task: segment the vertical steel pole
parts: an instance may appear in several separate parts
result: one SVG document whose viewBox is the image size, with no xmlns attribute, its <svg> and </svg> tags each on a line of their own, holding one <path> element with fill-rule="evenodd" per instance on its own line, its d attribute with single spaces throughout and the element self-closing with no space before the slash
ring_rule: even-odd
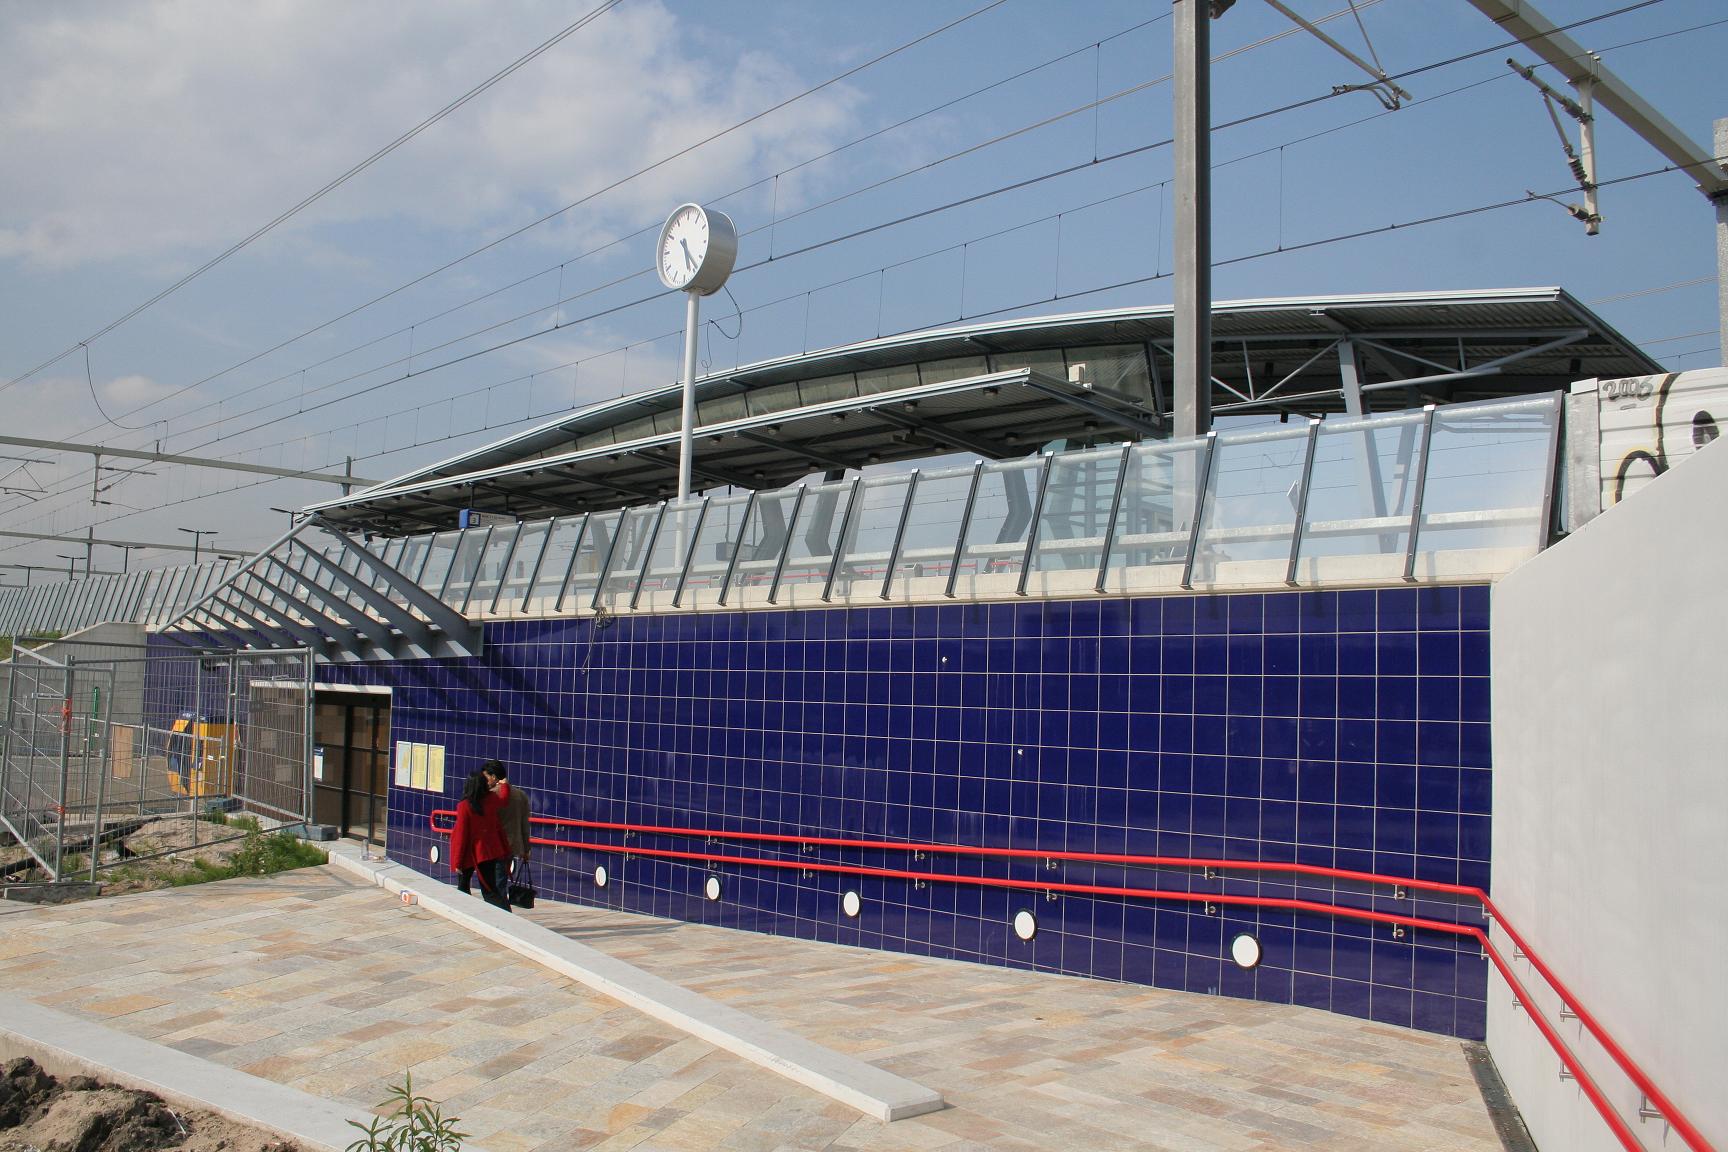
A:
<svg viewBox="0 0 1728 1152">
<path fill-rule="evenodd" d="M 1174 342 L 1173 402 L 1176 438 L 1204 435 L 1211 427 L 1211 324 L 1209 24 L 1210 0 L 1174 0 L 1173 110 L 1174 114 Z"/>
<path fill-rule="evenodd" d="M 314 786 L 312 772 L 314 749 L 315 692 L 313 684 L 314 662 L 311 648 L 302 651 L 303 685 L 303 760 L 302 767 L 303 789 L 302 812 L 306 829 L 310 833 L 314 817 Z"/>
<path fill-rule="evenodd" d="M 1728 364 L 1728 196 L 1715 199 L 1718 275 L 1719 313 L 1719 356 Z M 1728 156 L 1728 117 L 1714 121 L 1714 155 L 1718 157 Z"/>
<path fill-rule="evenodd" d="M 1025 596 L 1037 540 L 1039 523 L 1041 519 L 1054 459 L 1054 455 L 1045 455 L 1039 483 L 1027 529 L 1027 540 L 1024 551 L 1016 591 L 1018 595 Z"/>
<path fill-rule="evenodd" d="M 7 660 L 7 689 L 4 730 L 0 735 L 0 816 L 8 816 L 6 803 L 10 796 L 9 789 L 11 762 L 12 733 L 16 718 L 16 705 L 17 637 L 12 637 L 12 651 Z"/>
<path fill-rule="evenodd" d="M 75 689 L 75 658 L 69 656 L 64 671 L 63 683 L 64 693 L 61 720 L 61 734 L 59 764 L 60 775 L 58 788 L 54 877 L 56 883 L 62 879 L 65 832 L 67 816 L 71 711 Z"/>
<path fill-rule="evenodd" d="M 91 841 L 89 879 L 93 885 L 96 879 L 103 834 L 103 815 L 107 794 L 108 778 L 112 768 L 109 756 L 111 741 L 109 737 L 114 690 L 112 665 L 110 665 L 109 691 L 103 699 L 99 729 L 101 736 L 98 760 L 100 774 L 98 782 Z"/>
<path fill-rule="evenodd" d="M 679 459 L 679 476 L 677 497 L 681 502 L 689 496 L 693 456 L 693 433 L 695 414 L 694 390 L 698 343 L 699 313 L 699 293 L 688 290 L 684 350 Z"/>
</svg>

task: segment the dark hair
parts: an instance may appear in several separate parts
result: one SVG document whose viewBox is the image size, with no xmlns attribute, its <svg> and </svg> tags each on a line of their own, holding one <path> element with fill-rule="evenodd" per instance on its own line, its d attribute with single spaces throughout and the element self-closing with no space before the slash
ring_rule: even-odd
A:
<svg viewBox="0 0 1728 1152">
<path fill-rule="evenodd" d="M 463 799 L 467 801 L 477 814 L 484 813 L 491 793 L 483 771 L 476 771 L 468 777 L 464 788 Z"/>
<path fill-rule="evenodd" d="M 489 759 L 481 765 L 481 771 L 490 775 L 495 779 L 504 780 L 508 778 L 508 769 L 502 761 L 495 759 Z"/>
</svg>

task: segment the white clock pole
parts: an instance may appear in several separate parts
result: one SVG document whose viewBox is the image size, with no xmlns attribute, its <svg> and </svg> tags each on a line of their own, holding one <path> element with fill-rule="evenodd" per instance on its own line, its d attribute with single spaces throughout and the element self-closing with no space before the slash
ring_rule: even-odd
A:
<svg viewBox="0 0 1728 1152">
<path fill-rule="evenodd" d="M 697 359 L 700 292 L 690 290 L 685 293 L 687 301 L 683 369 L 678 491 L 677 496 L 681 502 L 687 499 L 691 490 L 691 475 L 693 455 L 693 433 L 695 413 L 694 392 Z"/>
</svg>

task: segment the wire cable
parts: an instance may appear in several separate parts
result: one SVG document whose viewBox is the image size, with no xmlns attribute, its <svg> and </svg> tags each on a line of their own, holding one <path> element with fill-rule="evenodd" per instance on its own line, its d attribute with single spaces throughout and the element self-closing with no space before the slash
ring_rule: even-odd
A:
<svg viewBox="0 0 1728 1152">
<path fill-rule="evenodd" d="M 84 339 L 0 386 L 2 392 L 30 378 L 76 351 L 119 327 L 212 269 L 356 176 L 619 4 L 623 0 L 604 0 L 600 5 L 423 120 L 224 250 Z"/>
</svg>

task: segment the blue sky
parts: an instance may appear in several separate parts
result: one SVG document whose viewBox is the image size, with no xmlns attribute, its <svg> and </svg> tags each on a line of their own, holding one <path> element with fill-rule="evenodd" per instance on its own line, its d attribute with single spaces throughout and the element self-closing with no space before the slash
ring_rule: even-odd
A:
<svg viewBox="0 0 1728 1152">
<path fill-rule="evenodd" d="M 355 456 L 355 473 L 378 479 L 442 457 L 575 406 L 675 379 L 683 302 L 653 295 L 652 228 L 682 199 L 729 210 L 744 235 L 731 297 L 706 300 L 703 358 L 719 367 L 961 319 L 1163 302 L 1170 298 L 1168 4 L 1106 0 L 1060 5 L 1009 0 L 610 190 L 591 195 L 708 136 L 984 7 L 985 1 L 859 4 L 627 0 L 253 245 L 88 348 L 29 379 L 0 393 L 0 413 L 18 432 L 316 468 Z M 139 2 L 0 6 L 0 319 L 0 381 L 95 332 L 580 15 L 592 5 Z M 1606 188 L 1597 238 L 1550 203 L 1528 204 L 1349 241 L 1285 248 L 1541 192 L 1566 191 L 1570 175 L 1539 96 L 1494 52 L 1405 79 L 1416 103 L 1390 114 L 1364 92 L 1260 116 L 1360 79 L 1344 62 L 1255 0 L 1241 0 L 1214 28 L 1214 123 L 1259 117 L 1215 133 L 1215 250 L 1217 298 L 1561 284 L 1672 368 L 1717 365 L 1713 216 L 1683 175 L 1666 174 Z M 284 522 L 274 512 L 328 495 L 324 486 L 167 467 L 101 477 L 106 504 L 92 505 L 89 459 L 59 456 L 0 482 L 43 492 L 0 496 L 0 527 L 168 541 L 179 527 L 216 529 L 224 547 L 261 546 Z M 1663 0 L 1571 33 L 1703 145 L 1720 114 L 1728 17 L 1717 0 Z M 1494 46 L 1506 38 L 1463 0 L 1356 0 L 1374 52 L 1394 74 Z M 240 362 L 578 199 L 579 207 L 241 368 Z M 1606 116 L 1597 141 L 1603 180 L 1660 168 L 1655 152 Z M 1296 0 L 1307 15 L 1363 56 L 1370 50 L 1343 0 Z M 1542 11 L 1562 25 L 1623 7 L 1609 0 L 1544 0 Z M 0 560 L 52 564 L 65 545 L 0 541 Z M 898 224 L 893 221 L 1073 166 L 1077 170 Z M 99 548 L 97 567 L 118 567 L 119 552 Z M 520 336 L 511 346 L 436 366 Z"/>
</svg>

